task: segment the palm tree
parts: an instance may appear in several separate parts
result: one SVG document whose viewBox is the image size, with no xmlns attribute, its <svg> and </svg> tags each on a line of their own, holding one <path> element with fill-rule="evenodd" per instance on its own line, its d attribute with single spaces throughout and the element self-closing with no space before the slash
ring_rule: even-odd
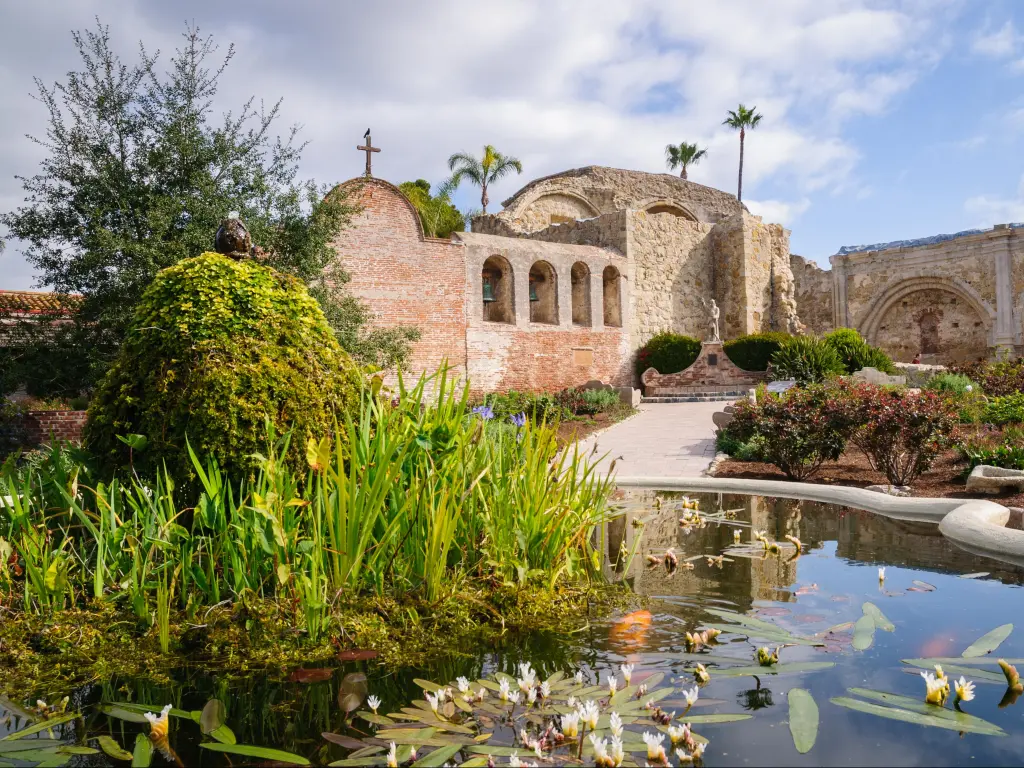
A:
<svg viewBox="0 0 1024 768">
<path fill-rule="evenodd" d="M 761 122 L 762 115 L 755 113 L 756 107 L 749 109 L 740 103 L 736 111 L 729 111 L 727 119 L 723 121 L 723 125 L 727 125 L 740 131 L 740 153 L 739 172 L 738 191 L 737 200 L 742 201 L 742 182 L 745 134 L 746 129 L 753 129 Z"/>
<path fill-rule="evenodd" d="M 680 178 L 687 179 L 687 169 L 689 165 L 696 165 L 707 153 L 707 148 L 698 148 L 698 144 L 682 142 L 678 145 L 666 145 L 666 162 L 670 170 L 674 170 L 678 167 L 681 167 Z"/>
<path fill-rule="evenodd" d="M 489 201 L 487 189 L 490 184 L 504 177 L 514 170 L 518 173 L 522 174 L 522 164 L 517 158 L 507 157 L 496 151 L 492 145 L 486 145 L 481 161 L 466 153 L 457 153 L 450 156 L 448 164 L 453 174 L 449 182 L 453 191 L 464 177 L 481 187 L 481 196 L 482 212 L 485 213 Z"/>
</svg>

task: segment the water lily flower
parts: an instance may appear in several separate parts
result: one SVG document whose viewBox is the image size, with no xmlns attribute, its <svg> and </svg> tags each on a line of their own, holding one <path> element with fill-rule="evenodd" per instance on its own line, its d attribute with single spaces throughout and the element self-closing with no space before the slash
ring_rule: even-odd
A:
<svg viewBox="0 0 1024 768">
<path fill-rule="evenodd" d="M 677 749 L 676 753 L 681 765 L 693 763 L 701 759 L 707 744 L 702 743 L 694 744 L 691 752 L 689 753 L 682 749 Z"/>
<path fill-rule="evenodd" d="M 510 684 L 507 678 L 502 678 L 499 682 L 499 697 L 504 702 L 509 700 L 510 694 Z"/>
<path fill-rule="evenodd" d="M 636 698 L 639 699 L 646 695 L 648 688 L 647 683 L 641 684 L 638 688 L 636 692 Z"/>
<path fill-rule="evenodd" d="M 786 535 L 784 538 L 795 546 L 798 553 L 802 552 L 802 545 L 801 541 L 797 537 L 790 535 Z"/>
<path fill-rule="evenodd" d="M 722 632 L 721 630 L 713 628 L 704 630 L 705 642 L 713 642 Z"/>
<path fill-rule="evenodd" d="M 612 712 L 609 719 L 611 733 L 617 737 L 621 737 L 623 730 L 623 723 L 620 715 L 616 712 Z"/>
<path fill-rule="evenodd" d="M 926 685 L 926 702 L 932 704 L 943 706 L 948 692 L 948 682 L 941 678 L 937 678 L 930 672 L 922 672 L 921 675 L 925 681 Z"/>
<path fill-rule="evenodd" d="M 167 738 L 169 725 L 169 713 L 173 706 L 168 703 L 161 711 L 159 715 L 149 712 L 144 713 L 144 716 L 151 725 L 150 738 L 155 741 L 163 740 Z"/>
<path fill-rule="evenodd" d="M 625 755 L 623 741 L 619 736 L 613 735 L 610 740 L 610 755 L 613 768 L 617 768 L 622 765 Z"/>
<path fill-rule="evenodd" d="M 885 576 L 885 567 L 879 567 L 878 570 L 878 576 L 879 582 L 884 582 Z"/>
<path fill-rule="evenodd" d="M 538 692 L 537 688 L 530 688 L 527 693 L 526 702 L 528 706 L 532 706 L 536 701 Z"/>
<path fill-rule="evenodd" d="M 938 679 L 943 679 L 946 677 L 942 669 L 941 665 L 937 664 L 935 666 L 934 664 L 935 676 Z"/>
<path fill-rule="evenodd" d="M 551 694 L 551 689 L 550 685 L 546 680 L 540 684 L 539 689 L 540 696 L 543 698 L 549 698 Z"/>
<path fill-rule="evenodd" d="M 574 679 L 577 684 L 582 684 L 584 680 L 584 675 L 582 670 L 578 670 L 575 674 Z"/>
<path fill-rule="evenodd" d="M 568 739 L 572 739 L 577 738 L 580 719 L 580 712 L 576 712 L 564 715 L 560 719 L 564 736 Z"/>
<path fill-rule="evenodd" d="M 415 762 L 417 755 L 417 749 L 415 745 L 410 745 L 410 752 L 409 759 Z"/>
<path fill-rule="evenodd" d="M 682 689 L 682 694 L 687 706 L 687 710 L 695 704 L 699 696 L 699 690 L 698 686 L 693 686 L 691 689 Z"/>
<path fill-rule="evenodd" d="M 779 663 L 779 653 L 782 648 L 777 648 L 773 651 L 766 647 L 760 647 L 757 652 L 757 657 L 758 663 L 762 666 L 770 666 Z"/>
<path fill-rule="evenodd" d="M 703 664 L 698 663 L 695 670 L 695 678 L 699 684 L 704 684 L 710 681 L 710 674 Z"/>
<path fill-rule="evenodd" d="M 664 564 L 666 569 L 670 572 L 674 571 L 678 566 L 678 557 L 671 546 L 664 554 Z"/>
<path fill-rule="evenodd" d="M 673 746 L 679 744 L 684 743 L 689 733 L 689 728 L 686 724 L 679 726 L 669 726 L 668 733 L 670 740 Z"/>
<path fill-rule="evenodd" d="M 577 700 L 575 696 L 570 696 L 567 701 L 567 706 L 572 709 L 575 709 L 577 706 Z"/>
<path fill-rule="evenodd" d="M 974 685 L 972 681 L 967 681 L 964 676 L 961 676 L 959 680 L 954 685 L 957 701 L 961 701 L 968 702 L 974 699 Z"/>
<path fill-rule="evenodd" d="M 1002 659 L 998 659 L 998 663 L 1006 678 L 1009 689 L 1016 694 L 1024 693 L 1024 684 L 1022 684 L 1020 676 L 1015 666 L 1011 665 Z"/>
<path fill-rule="evenodd" d="M 536 681 L 536 671 L 534 670 L 529 662 L 521 662 L 518 666 L 520 677 L 530 685 L 533 685 Z"/>
<path fill-rule="evenodd" d="M 375 715 L 381 703 L 380 699 L 374 695 L 370 695 L 367 699 L 367 704 L 370 708 Z"/>
<path fill-rule="evenodd" d="M 487 691 L 485 688 L 481 687 L 478 692 L 477 698 L 481 701 L 487 697 Z"/>
<path fill-rule="evenodd" d="M 531 763 L 521 760 L 515 752 L 509 757 L 509 764 L 510 768 L 537 768 L 537 763 Z"/>
<path fill-rule="evenodd" d="M 438 706 L 442 699 L 443 698 L 439 690 L 437 695 L 433 695 L 429 692 L 425 692 L 425 696 L 427 701 L 435 715 L 438 713 Z"/>
<path fill-rule="evenodd" d="M 516 705 L 519 703 L 521 696 L 521 691 L 515 691 L 510 694 L 508 700 L 511 704 Z"/>
<path fill-rule="evenodd" d="M 594 765 L 604 768 L 609 768 L 612 764 L 611 758 L 607 750 L 607 740 L 599 737 L 596 732 L 592 732 L 589 736 L 593 749 L 593 755 Z"/>
<path fill-rule="evenodd" d="M 613 675 L 607 675 L 607 682 L 611 697 L 614 696 L 617 690 L 617 678 Z"/>
<path fill-rule="evenodd" d="M 456 682 L 458 689 L 461 693 L 466 693 L 470 687 L 470 682 L 465 676 L 461 676 L 457 678 Z"/>
<path fill-rule="evenodd" d="M 599 708 L 596 702 L 592 700 L 588 700 L 583 703 L 578 711 L 581 721 L 592 730 L 596 730 L 600 714 Z"/>
<path fill-rule="evenodd" d="M 390 748 L 386 758 L 388 768 L 398 768 L 397 751 L 397 744 L 393 740 L 390 744 Z"/>
<path fill-rule="evenodd" d="M 733 539 L 735 544 L 739 544 L 741 540 L 741 530 L 737 528 L 733 530 Z"/>
<path fill-rule="evenodd" d="M 667 758 L 663 744 L 664 738 L 664 734 L 655 734 L 645 731 L 642 736 L 643 740 L 647 747 L 647 756 L 648 760 L 654 760 L 663 763 L 667 762 Z"/>
<path fill-rule="evenodd" d="M 631 683 L 631 678 L 635 665 L 633 664 L 621 664 L 620 668 L 626 684 L 627 686 Z"/>
</svg>

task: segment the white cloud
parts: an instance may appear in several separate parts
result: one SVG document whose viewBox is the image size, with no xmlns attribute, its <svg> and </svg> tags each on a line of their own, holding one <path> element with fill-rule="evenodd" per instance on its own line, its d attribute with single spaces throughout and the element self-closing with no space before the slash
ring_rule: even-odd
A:
<svg viewBox="0 0 1024 768">
<path fill-rule="evenodd" d="M 998 29 L 993 31 L 989 28 L 976 34 L 971 45 L 971 50 L 980 55 L 996 58 L 1007 58 L 1013 56 L 1024 39 L 1016 30 L 1012 21 L 1008 20 Z"/>
<path fill-rule="evenodd" d="M 1014 197 L 1003 197 L 988 195 L 975 196 L 966 200 L 964 205 L 965 211 L 975 219 L 975 226 L 982 227 L 989 227 L 996 223 L 1024 222 L 1024 176 L 1022 176 Z"/>
<path fill-rule="evenodd" d="M 767 200 L 760 201 L 748 200 L 744 201 L 751 213 L 760 216 L 767 222 L 779 223 L 787 227 L 791 227 L 793 222 L 811 206 L 810 198 L 805 197 L 795 201 Z"/>
</svg>

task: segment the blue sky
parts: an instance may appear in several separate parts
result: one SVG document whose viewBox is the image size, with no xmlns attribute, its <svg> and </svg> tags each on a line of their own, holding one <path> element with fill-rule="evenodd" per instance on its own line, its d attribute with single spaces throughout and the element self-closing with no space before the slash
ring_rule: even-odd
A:
<svg viewBox="0 0 1024 768">
<path fill-rule="evenodd" d="M 440 182 L 448 155 L 492 144 L 524 161 L 524 175 L 502 181 L 491 193 L 492 202 L 504 199 L 533 178 L 593 163 L 662 173 L 665 143 L 693 140 L 710 149 L 707 159 L 689 173 L 695 181 L 735 192 L 738 138 L 720 122 L 738 102 L 757 106 L 764 123 L 749 135 L 743 197 L 753 211 L 792 229 L 791 250 L 823 263 L 842 246 L 912 238 L 1024 219 L 1024 3 L 956 0 L 798 0 L 697 2 L 524 0 L 482 4 L 473 0 L 382 0 L 369 4 L 263 0 L 158 4 L 131 0 L 43 0 L 0 7 L 0 96 L 5 107 L 0 127 L 0 208 L 8 210 L 22 200 L 15 173 L 32 174 L 41 154 L 24 136 L 44 131 L 43 110 L 30 96 L 33 75 L 51 83 L 76 65 L 69 30 L 90 27 L 97 13 L 128 58 L 139 40 L 169 53 L 188 19 L 223 44 L 234 41 L 239 51 L 225 75 L 219 108 L 233 109 L 252 93 L 269 101 L 283 96 L 281 131 L 298 122 L 308 142 L 300 174 L 330 183 L 360 174 L 364 159 L 354 148 L 368 124 L 382 152 L 373 159 L 376 174 L 396 183 L 421 177 Z M 27 288 L 36 282 L 15 241 L 0 256 L 0 288 Z M 465 208 L 478 201 L 472 189 L 462 189 L 455 201 Z"/>
</svg>

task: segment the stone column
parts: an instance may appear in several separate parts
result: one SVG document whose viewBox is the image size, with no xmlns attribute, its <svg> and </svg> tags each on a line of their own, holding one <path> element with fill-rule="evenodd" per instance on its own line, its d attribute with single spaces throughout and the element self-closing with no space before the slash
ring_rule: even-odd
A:
<svg viewBox="0 0 1024 768">
<path fill-rule="evenodd" d="M 833 321 L 834 327 L 849 327 L 846 290 L 847 286 L 847 271 L 846 256 L 836 254 L 829 258 L 832 267 L 833 279 Z"/>
<path fill-rule="evenodd" d="M 604 302 L 603 279 L 603 271 L 605 264 L 598 265 L 590 264 L 591 272 L 591 290 L 590 294 L 591 306 L 591 327 L 596 330 L 604 328 Z"/>
<path fill-rule="evenodd" d="M 995 226 L 989 236 L 994 246 L 998 241 L 998 246 L 994 252 L 996 283 L 996 317 L 992 339 L 997 355 L 1013 355 L 1013 350 L 1016 339 L 1013 307 L 1011 255 L 1010 250 L 1010 236 L 1013 232 L 1006 223 Z"/>
</svg>

